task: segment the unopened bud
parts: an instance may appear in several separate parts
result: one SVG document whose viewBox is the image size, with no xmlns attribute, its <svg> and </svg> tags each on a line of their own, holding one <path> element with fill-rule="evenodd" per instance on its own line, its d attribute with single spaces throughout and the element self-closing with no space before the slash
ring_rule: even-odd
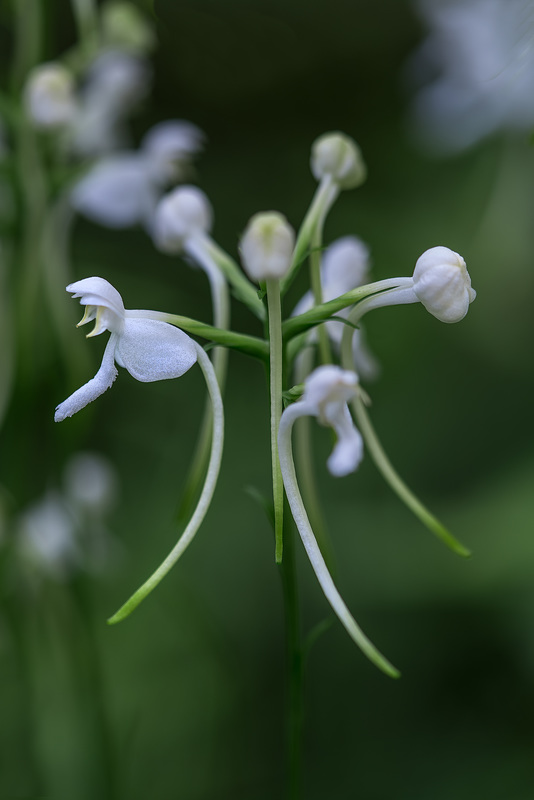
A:
<svg viewBox="0 0 534 800">
<path fill-rule="evenodd" d="M 353 139 L 340 132 L 330 132 L 319 137 L 312 145 L 311 168 L 314 177 L 319 181 L 329 175 L 341 189 L 352 189 L 362 184 L 365 180 L 367 172 L 359 147 Z"/>
<path fill-rule="evenodd" d="M 251 279 L 258 282 L 269 279 L 282 279 L 287 273 L 291 265 L 295 240 L 295 233 L 283 215 L 275 211 L 258 213 L 251 218 L 243 235 L 240 246 L 243 265 L 245 270 Z"/>
<path fill-rule="evenodd" d="M 413 275 L 413 288 L 417 297 L 429 312 L 442 322 L 451 323 L 460 321 L 467 313 L 470 303 L 476 298 L 476 293 L 471 286 L 471 280 L 464 259 L 457 253 L 444 246 L 438 246 L 425 251 L 417 261 Z"/>
<path fill-rule="evenodd" d="M 153 235 L 156 246 L 165 252 L 176 253 L 183 249 L 185 240 L 193 235 L 206 233 L 210 230 L 212 223 L 212 209 L 206 196 L 199 188 L 192 186 L 182 186 L 172 191 L 159 202 L 154 216 L 153 229 Z"/>
<path fill-rule="evenodd" d="M 76 102 L 74 94 L 74 82 L 71 73 L 61 64 L 52 62 L 37 66 L 29 75 L 25 88 L 24 100 L 28 115 L 37 128 L 52 129 L 64 126 L 72 120 L 76 112 Z"/>
</svg>

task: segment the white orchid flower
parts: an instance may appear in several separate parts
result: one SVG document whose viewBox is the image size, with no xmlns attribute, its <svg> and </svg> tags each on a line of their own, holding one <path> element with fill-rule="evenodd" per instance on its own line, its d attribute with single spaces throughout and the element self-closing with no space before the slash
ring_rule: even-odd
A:
<svg viewBox="0 0 534 800">
<path fill-rule="evenodd" d="M 100 160 L 87 172 L 75 186 L 71 197 L 73 206 L 79 213 L 104 226 L 114 228 L 127 228 L 141 223 L 151 231 L 157 203 L 167 185 L 182 177 L 192 158 L 200 149 L 204 137 L 201 131 L 190 122 L 175 120 L 158 124 L 148 131 L 139 150 L 122 152 Z"/>
<path fill-rule="evenodd" d="M 79 325 L 95 320 L 95 327 L 88 336 L 95 336 L 107 330 L 112 333 L 105 349 L 101 366 L 94 378 L 76 391 L 56 408 L 55 421 L 61 421 L 73 415 L 102 394 L 111 386 L 118 374 L 115 364 L 126 368 L 133 377 L 142 382 L 149 382 L 180 377 L 197 361 L 196 344 L 184 332 L 163 321 L 137 316 L 136 312 L 126 310 L 119 292 L 107 281 L 98 277 L 92 277 L 70 284 L 66 289 L 86 307 L 85 314 Z"/>
<path fill-rule="evenodd" d="M 211 440 L 211 451 L 204 484 L 196 507 L 182 535 L 172 550 L 156 570 L 108 622 L 115 623 L 125 618 L 158 584 L 180 557 L 191 542 L 201 524 L 210 505 L 220 469 L 224 436 L 224 415 L 222 401 L 217 379 L 209 358 L 203 348 L 192 339 L 167 321 L 172 315 L 151 311 L 126 311 L 120 293 L 107 281 L 98 277 L 91 277 L 72 284 L 66 288 L 87 307 L 80 325 L 95 319 L 95 326 L 89 336 L 97 335 L 108 329 L 111 335 L 105 350 L 101 367 L 93 378 L 57 407 L 54 420 L 61 421 L 80 410 L 99 396 L 111 386 L 118 373 L 115 363 L 126 368 L 138 381 L 149 382 L 180 377 L 197 361 L 204 374 L 212 405 L 213 433 Z"/>
<path fill-rule="evenodd" d="M 329 572 L 312 529 L 298 486 L 292 454 L 291 432 L 296 419 L 306 415 L 316 416 L 321 424 L 331 426 L 336 433 L 338 441 L 327 463 L 332 474 L 339 476 L 348 474 L 356 469 L 361 459 L 363 450 L 361 436 L 354 426 L 346 403 L 357 392 L 357 376 L 353 373 L 332 365 L 326 365 L 315 370 L 306 381 L 302 399 L 286 408 L 281 417 L 278 438 L 279 458 L 285 490 L 292 514 L 311 563 L 326 598 L 351 637 L 367 657 L 388 675 L 398 677 L 399 673 L 374 646 L 361 630 L 340 595 Z"/>
<path fill-rule="evenodd" d="M 428 36 L 413 58 L 410 74 L 420 87 L 415 97 L 412 110 L 414 136 L 424 144 L 443 152 L 458 152 L 472 146 L 485 137 L 501 130 L 530 131 L 534 124 L 534 105 L 532 91 L 534 76 L 534 51 L 531 44 L 534 30 L 534 0 L 418 0 L 417 7 L 429 30 Z"/>
<path fill-rule="evenodd" d="M 100 54 L 93 62 L 89 68 L 85 82 L 79 94 L 79 107 L 70 127 L 70 148 L 77 154 L 84 156 L 98 156 L 123 147 L 128 140 L 124 127 L 124 120 L 147 94 L 150 88 L 151 74 L 150 68 L 145 60 L 130 53 L 113 50 Z"/>
<path fill-rule="evenodd" d="M 257 282 L 272 280 L 280 280 L 286 276 L 291 265 L 295 242 L 295 233 L 284 216 L 275 211 L 257 213 L 249 221 L 241 239 L 240 246 L 241 255 L 244 268 L 250 278 Z"/>
</svg>

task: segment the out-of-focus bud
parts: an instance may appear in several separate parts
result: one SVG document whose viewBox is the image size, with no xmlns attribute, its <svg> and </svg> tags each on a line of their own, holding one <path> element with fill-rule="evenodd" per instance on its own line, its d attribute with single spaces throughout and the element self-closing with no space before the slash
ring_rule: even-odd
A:
<svg viewBox="0 0 534 800">
<path fill-rule="evenodd" d="M 258 213 L 251 218 L 241 240 L 240 247 L 243 266 L 250 278 L 258 282 L 270 279 L 282 279 L 288 272 L 291 264 L 295 241 L 295 233 L 283 215 L 275 211 Z"/>
<path fill-rule="evenodd" d="M 62 127 L 70 123 L 76 113 L 77 107 L 74 91 L 74 80 L 69 70 L 59 63 L 49 62 L 38 66 L 31 71 L 28 77 L 24 92 L 24 101 L 27 113 L 34 125 L 39 128 L 50 130 Z"/>
<path fill-rule="evenodd" d="M 331 176 L 341 189 L 353 189 L 365 182 L 367 171 L 359 147 L 353 139 L 340 132 L 331 132 L 322 135 L 312 144 L 311 163 L 311 169 L 315 178 L 319 181 L 327 176 Z"/>
<path fill-rule="evenodd" d="M 467 313 L 470 303 L 476 298 L 476 293 L 471 286 L 471 280 L 464 259 L 457 253 L 444 246 L 438 246 L 425 251 L 417 261 L 413 275 L 413 288 L 417 297 L 429 312 L 442 322 L 451 323 L 457 322 L 464 318 Z"/>
<path fill-rule="evenodd" d="M 58 580 L 65 580 L 79 564 L 80 554 L 75 537 L 74 522 L 58 493 L 50 493 L 45 498 L 28 508 L 20 518 L 18 526 L 17 548 L 25 563 L 39 574 L 48 576 Z"/>
<path fill-rule="evenodd" d="M 152 229 L 154 241 L 157 247 L 166 253 L 177 253 L 183 250 L 185 241 L 195 235 L 208 233 L 212 224 L 212 208 L 205 194 L 195 186 L 182 186 L 172 191 L 161 200 L 157 205 L 153 221 Z"/>
<path fill-rule="evenodd" d="M 159 184 L 164 185 L 182 180 L 187 171 L 193 156 L 202 150 L 205 137 L 204 133 L 194 124 L 185 120 L 168 120 L 157 124 L 148 131 L 141 144 L 142 151 L 146 158 L 148 168 L 153 179 Z"/>
<path fill-rule="evenodd" d="M 152 27 L 147 20 L 132 3 L 121 0 L 112 0 L 104 4 L 102 11 L 102 29 L 104 42 L 111 47 L 142 53 L 148 52 L 155 45 L 155 37 Z"/>
<path fill-rule="evenodd" d="M 109 461 L 100 455 L 88 452 L 75 454 L 68 462 L 65 469 L 65 486 L 67 495 L 73 504 L 91 514 L 100 515 L 106 513 L 114 504 L 117 497 L 118 482 L 116 473 Z"/>
</svg>

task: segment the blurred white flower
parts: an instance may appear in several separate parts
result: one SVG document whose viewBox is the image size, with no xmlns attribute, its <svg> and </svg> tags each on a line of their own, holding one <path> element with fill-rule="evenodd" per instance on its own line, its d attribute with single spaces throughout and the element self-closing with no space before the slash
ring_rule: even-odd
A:
<svg viewBox="0 0 534 800">
<path fill-rule="evenodd" d="M 116 472 L 109 460 L 96 453 L 81 452 L 75 454 L 67 463 L 64 473 L 65 493 L 71 503 L 83 511 L 95 516 L 103 515 L 111 509 L 117 499 L 118 487 L 118 480 Z"/>
<path fill-rule="evenodd" d="M 419 0 L 417 7 L 429 30 L 428 37 L 415 55 L 410 71 L 413 80 L 421 87 L 415 97 L 412 109 L 412 121 L 414 136 L 429 147 L 446 152 L 460 151 L 473 145 L 483 138 L 495 132 L 509 130 L 529 131 L 534 125 L 534 0 Z"/>
<path fill-rule="evenodd" d="M 80 552 L 75 535 L 75 520 L 67 508 L 60 494 L 56 492 L 50 492 L 41 500 L 30 506 L 19 518 L 17 528 L 18 533 L 16 541 L 18 551 L 26 564 L 32 569 L 56 580 L 65 580 L 77 566 L 80 559 Z"/>
<path fill-rule="evenodd" d="M 71 123 L 77 112 L 77 101 L 75 95 L 74 80 L 72 75 L 68 69 L 56 61 L 37 65 L 29 74 L 24 89 L 24 103 L 27 114 L 35 127 L 45 130 L 52 130 L 64 127 Z"/>
<path fill-rule="evenodd" d="M 55 421 L 62 421 L 83 408 L 106 391 L 111 386 L 118 374 L 115 363 L 126 368 L 133 377 L 142 382 L 149 382 L 180 377 L 198 360 L 194 342 L 182 331 L 165 322 L 147 318 L 138 312 L 126 310 L 119 292 L 107 281 L 98 277 L 92 277 L 70 284 L 66 289 L 87 308 L 79 326 L 95 320 L 95 327 L 88 336 L 98 335 L 106 330 L 112 333 L 105 349 L 101 366 L 94 378 L 80 388 L 56 408 Z"/>
<path fill-rule="evenodd" d="M 125 119 L 148 93 L 150 87 L 151 71 L 147 62 L 143 59 L 131 54 L 119 51 L 109 51 L 100 54 L 91 65 L 79 94 L 79 105 L 69 130 L 69 147 L 74 153 L 84 156 L 95 156 L 110 152 L 124 146 L 128 139 L 124 127 Z"/>
<path fill-rule="evenodd" d="M 284 216 L 278 212 L 271 212 L 261 212 L 255 215 L 250 219 L 244 232 L 240 244 L 240 249 L 243 266 L 249 277 L 256 282 L 272 279 L 282 279 L 290 269 L 295 243 L 295 233 Z"/>
<path fill-rule="evenodd" d="M 111 228 L 124 228 L 143 223 L 150 230 L 157 202 L 166 186 L 183 175 L 195 154 L 200 150 L 203 137 L 202 132 L 191 123 L 184 121 L 169 121 L 154 126 L 146 135 L 139 150 L 112 155 L 97 162 L 77 183 L 72 192 L 72 204 L 77 211 L 95 222 Z"/>
<path fill-rule="evenodd" d="M 322 255 L 321 268 L 321 281 L 323 302 L 328 302 L 351 290 L 368 282 L 370 269 L 369 249 L 362 240 L 355 236 L 344 236 L 332 242 Z M 353 338 L 353 352 L 356 371 L 364 378 L 372 378 L 376 376 L 379 368 L 376 360 L 366 345 L 361 330 L 355 330 Z M 326 322 L 326 328 L 330 339 L 337 348 L 341 345 L 345 323 L 334 320 Z M 305 293 L 292 312 L 292 317 L 305 313 L 315 305 L 312 290 Z M 342 309 L 336 316 L 348 318 L 350 309 Z M 309 341 L 315 341 L 318 336 L 314 328 L 309 335 Z"/>
</svg>

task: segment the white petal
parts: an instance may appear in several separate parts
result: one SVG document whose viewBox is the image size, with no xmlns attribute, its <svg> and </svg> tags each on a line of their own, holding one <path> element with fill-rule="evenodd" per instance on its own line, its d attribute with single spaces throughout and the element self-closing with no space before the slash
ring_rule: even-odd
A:
<svg viewBox="0 0 534 800">
<path fill-rule="evenodd" d="M 124 154 L 100 161 L 87 173 L 74 188 L 72 195 L 72 202 L 75 210 L 102 225 L 113 228 L 123 228 L 144 222 L 151 213 L 155 204 L 155 190 L 150 181 L 145 160 L 137 154 Z"/>
<path fill-rule="evenodd" d="M 54 419 L 57 423 L 71 416 L 83 408 L 102 394 L 111 386 L 118 374 L 114 361 L 114 354 L 117 341 L 117 336 L 112 334 L 105 349 L 101 366 L 96 375 L 91 380 L 81 387 L 56 408 Z"/>
<path fill-rule="evenodd" d="M 89 277 L 70 284 L 65 288 L 68 292 L 72 293 L 74 298 L 80 298 L 81 305 L 96 306 L 103 306 L 113 311 L 120 317 L 124 317 L 124 305 L 120 293 L 105 279 L 98 277 Z"/>
<path fill-rule="evenodd" d="M 343 404 L 334 418 L 329 420 L 336 433 L 337 442 L 327 462 L 327 466 L 332 475 L 339 477 L 349 474 L 357 469 L 363 457 L 363 441 L 361 435 L 354 425 L 347 405 Z"/>
<path fill-rule="evenodd" d="M 133 377 L 142 382 L 149 382 L 180 377 L 198 360 L 194 342 L 182 331 L 163 321 L 126 317 L 123 333 L 119 339 L 117 350 L 121 361 Z"/>
</svg>

